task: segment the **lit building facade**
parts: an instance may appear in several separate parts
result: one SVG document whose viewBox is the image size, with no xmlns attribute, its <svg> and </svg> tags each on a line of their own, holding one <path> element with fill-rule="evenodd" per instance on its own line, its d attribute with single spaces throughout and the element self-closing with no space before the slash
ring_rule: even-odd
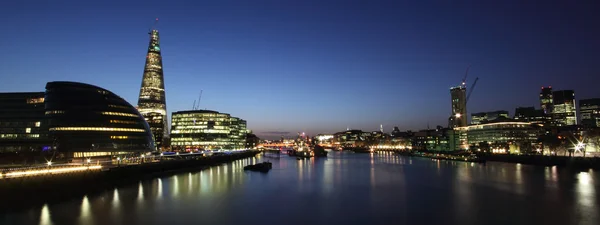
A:
<svg viewBox="0 0 600 225">
<path fill-rule="evenodd" d="M 577 125 L 577 118 L 576 114 L 577 108 L 575 102 L 575 94 L 573 90 L 563 90 L 559 91 L 555 91 L 552 93 L 553 99 L 553 106 L 552 117 L 553 123 L 557 126 L 564 126 Z"/>
<path fill-rule="evenodd" d="M 476 125 L 472 125 L 465 127 L 455 128 L 455 132 L 464 135 L 459 138 L 463 144 L 461 147 L 465 149 L 470 148 L 484 148 L 483 144 L 492 148 L 486 150 L 492 150 L 496 146 L 507 146 L 494 150 L 494 153 L 508 153 L 508 151 L 518 152 L 529 151 L 532 149 L 532 145 L 537 142 L 541 130 L 539 126 L 526 122 L 494 122 Z M 463 145 L 468 145 L 468 147 Z"/>
<path fill-rule="evenodd" d="M 232 117 L 228 114 L 209 110 L 192 110 L 186 111 L 173 112 L 171 118 L 171 149 L 177 151 L 219 150 L 224 149 L 230 150 L 235 149 L 242 149 L 246 147 L 247 122 L 237 117 Z"/>
<path fill-rule="evenodd" d="M 107 90 L 87 84 L 71 82 L 50 82 L 46 84 L 45 107 L 45 112 L 48 123 L 49 136 L 51 137 L 53 149 L 65 157 L 70 158 L 101 156 L 149 152 L 155 149 L 151 131 L 147 123 L 139 112 L 131 105 L 122 98 Z"/>
<path fill-rule="evenodd" d="M 463 86 L 457 86 L 450 89 L 451 96 L 452 110 L 452 114 L 449 120 L 449 127 L 453 128 L 456 127 L 462 127 L 467 126 L 467 119 L 466 96 L 466 88 Z"/>
<path fill-rule="evenodd" d="M 600 98 L 594 98 L 592 99 L 581 99 L 580 102 L 580 112 L 582 125 L 586 126 L 587 127 L 600 127 Z"/>
<path fill-rule="evenodd" d="M 0 93 L 0 153 L 27 151 L 35 152 L 49 149 L 51 144 L 48 134 L 47 122 L 45 119 L 45 101 L 45 92 L 29 92 L 25 93 Z"/>
<path fill-rule="evenodd" d="M 552 114 L 553 110 L 553 95 L 552 88 L 553 87 L 550 86 L 546 87 L 541 87 L 540 96 L 539 94 L 540 104 L 541 108 L 544 113 L 548 115 Z"/>
<path fill-rule="evenodd" d="M 499 111 L 485 112 L 475 113 L 471 115 L 471 124 L 474 125 L 480 124 L 499 119 L 500 118 L 508 118 L 508 111 L 500 110 Z"/>
<path fill-rule="evenodd" d="M 150 35 L 150 41 L 146 58 L 143 77 L 138 102 L 138 109 L 139 111 L 148 123 L 152 131 L 157 147 L 161 147 L 164 138 L 168 132 L 166 108 L 166 102 L 164 80 L 162 60 L 159 38 L 159 34 L 158 30 L 151 30 Z"/>
</svg>

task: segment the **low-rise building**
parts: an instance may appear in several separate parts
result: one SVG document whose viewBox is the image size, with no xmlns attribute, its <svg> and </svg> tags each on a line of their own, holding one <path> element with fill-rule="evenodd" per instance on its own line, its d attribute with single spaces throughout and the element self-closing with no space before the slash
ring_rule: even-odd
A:
<svg viewBox="0 0 600 225">
<path fill-rule="evenodd" d="M 455 128 L 456 133 L 460 134 L 459 137 L 459 141 L 463 148 L 467 148 L 486 151 L 488 150 L 495 153 L 520 152 L 532 151 L 532 145 L 537 142 L 538 137 L 541 131 L 540 126 L 538 125 L 527 122 L 519 122 L 508 119 L 492 121 L 487 123 L 458 128 Z M 509 146 L 499 149 L 493 147 L 495 146 Z M 481 147 L 485 148 L 490 147 L 490 149 L 482 149 Z"/>
<path fill-rule="evenodd" d="M 497 111 L 485 112 L 475 113 L 471 115 L 471 124 L 475 124 L 474 125 L 478 124 L 487 123 L 485 122 L 496 120 L 500 118 L 508 118 L 508 111 L 503 110 L 499 110 Z"/>
<path fill-rule="evenodd" d="M 245 148 L 246 144 L 246 133 L 247 135 L 246 121 L 232 116 L 228 114 L 210 110 L 190 110 L 188 111 L 180 111 L 172 113 L 171 121 L 171 150 L 180 151 L 216 150 L 223 149 L 231 150 Z"/>
</svg>

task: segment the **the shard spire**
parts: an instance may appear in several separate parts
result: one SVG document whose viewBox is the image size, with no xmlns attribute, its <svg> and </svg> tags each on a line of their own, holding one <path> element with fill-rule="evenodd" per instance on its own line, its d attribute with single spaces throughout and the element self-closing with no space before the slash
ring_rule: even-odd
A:
<svg viewBox="0 0 600 225">
<path fill-rule="evenodd" d="M 159 31 L 153 28 L 149 33 L 150 39 L 143 76 L 138 103 L 138 110 L 146 120 L 148 123 L 154 136 L 155 141 L 158 148 L 162 147 L 164 137 L 167 131 L 166 101 L 164 85 L 164 81 L 161 52 L 159 38 Z"/>
</svg>

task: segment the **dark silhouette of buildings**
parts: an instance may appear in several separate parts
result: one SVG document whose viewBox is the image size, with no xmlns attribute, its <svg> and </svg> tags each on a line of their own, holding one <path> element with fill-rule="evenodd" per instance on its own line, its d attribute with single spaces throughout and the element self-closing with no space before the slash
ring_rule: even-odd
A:
<svg viewBox="0 0 600 225">
<path fill-rule="evenodd" d="M 45 98 L 45 92 L 25 92 L 21 93 L 0 93 L 0 153 L 26 151 L 40 151 L 44 149 L 49 150 L 51 142 L 48 135 L 47 123 L 45 119 L 45 110 L 44 106 Z"/>
<path fill-rule="evenodd" d="M 580 102 L 580 108 L 581 122 L 583 126 L 590 127 L 600 127 L 600 98 L 594 98 L 592 99 L 581 99 Z"/>
</svg>

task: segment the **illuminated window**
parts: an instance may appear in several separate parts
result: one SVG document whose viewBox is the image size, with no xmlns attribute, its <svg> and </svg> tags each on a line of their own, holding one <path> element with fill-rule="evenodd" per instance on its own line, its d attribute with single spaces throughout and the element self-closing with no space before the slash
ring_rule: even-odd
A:
<svg viewBox="0 0 600 225">
<path fill-rule="evenodd" d="M 145 132 L 145 130 L 143 129 L 129 128 L 121 128 L 101 127 L 54 127 L 56 128 L 51 128 L 48 130 L 53 131 L 94 131 L 107 132 L 114 131 L 133 132 Z"/>
<path fill-rule="evenodd" d="M 135 121 L 131 121 L 117 120 L 110 120 L 110 123 L 126 124 L 136 124 L 139 122 Z"/>
<path fill-rule="evenodd" d="M 26 128 L 25 131 L 25 133 L 31 133 L 31 128 Z"/>
<path fill-rule="evenodd" d="M 46 115 L 53 114 L 62 114 L 66 111 L 58 110 L 55 110 L 51 111 L 46 111 L 45 113 Z"/>
<path fill-rule="evenodd" d="M 103 112 L 100 114 L 105 115 L 121 116 L 132 117 L 136 117 L 137 119 L 138 115 L 128 113 L 114 112 Z"/>
<path fill-rule="evenodd" d="M 112 136 L 109 138 L 114 139 L 128 139 L 128 136 Z"/>
<path fill-rule="evenodd" d="M 35 127 L 40 127 L 41 122 L 39 121 L 37 122 L 35 122 Z"/>
<path fill-rule="evenodd" d="M 42 97 L 40 98 L 35 98 L 27 99 L 27 104 L 35 104 L 44 103 L 44 98 Z"/>
</svg>

